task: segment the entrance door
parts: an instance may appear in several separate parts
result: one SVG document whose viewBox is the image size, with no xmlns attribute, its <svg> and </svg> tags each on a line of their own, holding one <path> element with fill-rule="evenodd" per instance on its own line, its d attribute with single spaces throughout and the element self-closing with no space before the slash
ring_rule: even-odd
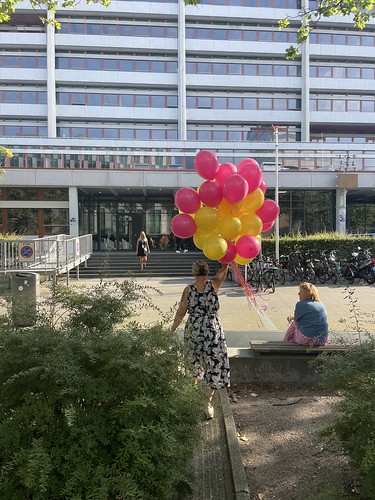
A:
<svg viewBox="0 0 375 500">
<path fill-rule="evenodd" d="M 135 249 L 136 242 L 138 237 L 139 237 L 141 231 L 145 231 L 144 216 L 144 214 L 140 213 L 133 213 L 132 216 L 132 235 L 133 243 L 132 248 Z"/>
</svg>

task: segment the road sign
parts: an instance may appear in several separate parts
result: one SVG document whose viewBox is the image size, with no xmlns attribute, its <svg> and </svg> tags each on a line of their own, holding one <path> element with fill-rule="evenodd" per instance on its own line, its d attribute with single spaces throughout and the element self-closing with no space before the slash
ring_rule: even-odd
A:
<svg viewBox="0 0 375 500">
<path fill-rule="evenodd" d="M 21 242 L 19 243 L 18 244 L 18 253 L 19 261 L 24 262 L 35 262 L 35 242 Z"/>
</svg>

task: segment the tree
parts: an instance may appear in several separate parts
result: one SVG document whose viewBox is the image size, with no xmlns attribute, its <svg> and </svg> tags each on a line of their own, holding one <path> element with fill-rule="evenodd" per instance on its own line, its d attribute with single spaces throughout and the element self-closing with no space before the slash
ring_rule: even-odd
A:
<svg viewBox="0 0 375 500">
<path fill-rule="evenodd" d="M 287 59 L 293 59 L 299 55 L 299 49 L 303 43 L 305 43 L 310 33 L 314 30 L 321 19 L 336 16 L 353 16 L 353 22 L 354 26 L 362 30 L 371 19 L 375 18 L 375 9 L 374 11 L 375 0 L 323 0 L 317 3 L 317 8 L 313 9 L 307 8 L 300 6 L 298 15 L 293 19 L 297 19 L 300 24 L 297 34 L 297 46 L 292 45 L 286 51 L 286 55 Z M 278 22 L 279 29 L 281 30 L 289 26 L 292 18 L 287 16 Z M 185 5 L 196 5 L 200 4 L 200 0 L 185 0 Z"/>
</svg>

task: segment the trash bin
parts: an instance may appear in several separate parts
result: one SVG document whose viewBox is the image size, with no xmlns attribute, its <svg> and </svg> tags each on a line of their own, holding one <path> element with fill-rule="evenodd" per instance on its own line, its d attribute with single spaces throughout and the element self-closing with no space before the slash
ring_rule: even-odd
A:
<svg viewBox="0 0 375 500">
<path fill-rule="evenodd" d="M 39 273 L 25 273 L 13 273 L 11 277 L 12 314 L 12 318 L 15 325 L 23 327 L 35 325 L 37 317 L 37 298 L 39 295 Z"/>
</svg>

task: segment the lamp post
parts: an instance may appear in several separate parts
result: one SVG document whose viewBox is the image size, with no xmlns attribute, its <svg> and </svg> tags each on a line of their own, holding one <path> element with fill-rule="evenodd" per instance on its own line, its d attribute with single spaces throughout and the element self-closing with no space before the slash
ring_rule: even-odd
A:
<svg viewBox="0 0 375 500">
<path fill-rule="evenodd" d="M 279 167 L 278 169 L 279 161 L 279 157 L 278 159 L 279 154 L 278 150 L 279 146 L 278 139 L 278 130 L 279 126 L 275 125 L 272 125 L 274 131 L 275 137 L 275 201 L 278 206 L 279 202 Z M 275 221 L 275 252 L 276 260 L 279 261 L 280 254 L 279 247 L 279 217 L 277 217 Z"/>
</svg>

